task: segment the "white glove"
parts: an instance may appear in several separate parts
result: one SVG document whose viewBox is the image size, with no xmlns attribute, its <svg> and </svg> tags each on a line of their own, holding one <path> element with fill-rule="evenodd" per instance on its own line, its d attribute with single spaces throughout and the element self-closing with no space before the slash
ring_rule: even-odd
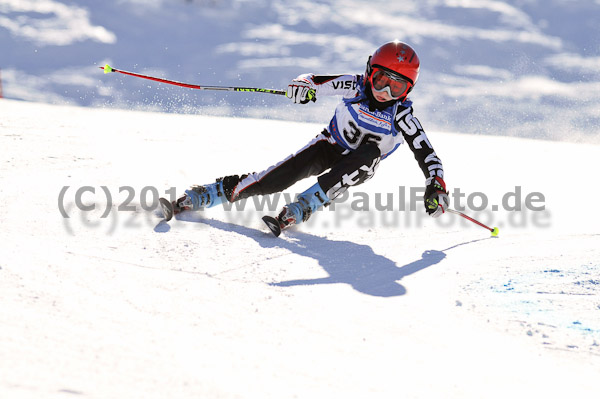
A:
<svg viewBox="0 0 600 399">
<path fill-rule="evenodd" d="M 309 77 L 311 75 L 301 75 L 296 78 L 289 84 L 287 89 L 286 96 L 291 99 L 296 103 L 305 104 L 311 101 L 316 101 L 316 96 L 315 85 Z"/>
</svg>

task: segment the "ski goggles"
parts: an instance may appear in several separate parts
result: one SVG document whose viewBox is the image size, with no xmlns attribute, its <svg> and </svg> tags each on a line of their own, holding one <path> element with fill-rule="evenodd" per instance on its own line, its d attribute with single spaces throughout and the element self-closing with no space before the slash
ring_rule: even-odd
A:
<svg viewBox="0 0 600 399">
<path fill-rule="evenodd" d="M 378 69 L 374 69 L 371 80 L 373 89 L 378 92 L 382 92 L 387 91 L 390 96 L 394 99 L 398 99 L 404 95 L 408 88 L 409 82 L 384 70 Z"/>
</svg>

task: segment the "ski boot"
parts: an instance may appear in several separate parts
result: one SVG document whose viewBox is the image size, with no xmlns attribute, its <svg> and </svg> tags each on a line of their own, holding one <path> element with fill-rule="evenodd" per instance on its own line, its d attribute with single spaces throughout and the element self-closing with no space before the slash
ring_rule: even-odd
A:
<svg viewBox="0 0 600 399">
<path fill-rule="evenodd" d="M 184 211 L 190 210 L 194 211 L 206 208 L 210 208 L 221 204 L 227 199 L 226 194 L 231 194 L 232 190 L 229 186 L 235 186 L 239 180 L 239 176 L 230 176 L 217 179 L 215 183 L 204 185 L 195 185 L 185 191 L 184 195 L 179 198 L 175 201 L 171 202 L 164 198 L 159 198 L 159 203 L 162 209 L 165 220 L 168 221 L 174 216 Z M 224 190 L 224 184 L 228 186 Z"/>
<path fill-rule="evenodd" d="M 297 196 L 297 201 L 285 206 L 276 218 L 269 216 L 264 216 L 262 219 L 274 235 L 278 237 L 282 231 L 296 224 L 299 224 L 308 220 L 312 214 L 322 206 L 329 204 L 329 199 L 318 183 Z"/>
</svg>

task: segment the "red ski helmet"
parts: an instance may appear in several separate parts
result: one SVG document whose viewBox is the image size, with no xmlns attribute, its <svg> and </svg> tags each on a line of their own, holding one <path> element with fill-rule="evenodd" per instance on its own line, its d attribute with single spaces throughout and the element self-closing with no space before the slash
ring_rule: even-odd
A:
<svg viewBox="0 0 600 399">
<path fill-rule="evenodd" d="M 413 48 L 407 44 L 397 40 L 387 43 L 378 48 L 368 60 L 365 80 L 369 85 L 379 91 L 384 87 L 390 87 L 390 94 L 395 100 L 400 99 L 404 100 L 416 83 L 419 75 L 420 62 L 419 58 Z"/>
</svg>

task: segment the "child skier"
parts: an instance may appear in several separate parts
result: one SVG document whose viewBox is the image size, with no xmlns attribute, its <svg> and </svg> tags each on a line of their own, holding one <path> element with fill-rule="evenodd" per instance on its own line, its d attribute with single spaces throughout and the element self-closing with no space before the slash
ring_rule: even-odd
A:
<svg viewBox="0 0 600 399">
<path fill-rule="evenodd" d="M 167 219 L 182 211 L 213 207 L 225 201 L 231 202 L 256 195 L 266 195 L 282 191 L 302 179 L 317 175 L 317 183 L 297 196 L 296 202 L 285 205 L 276 218 L 268 217 L 262 218 L 275 235 L 292 225 L 304 222 L 319 208 L 328 204 L 350 187 L 362 184 L 373 176 L 380 161 L 388 156 L 406 140 L 426 178 L 426 187 L 424 198 L 426 212 L 436 218 L 447 209 L 449 202 L 443 177 L 443 167 L 419 122 L 412 114 L 412 103 L 407 97 L 418 79 L 420 62 L 416 53 L 409 45 L 399 41 L 385 43 L 369 57 L 364 75 L 326 75 L 304 74 L 294 79 L 287 88 L 287 96 L 296 103 L 305 104 L 322 96 L 340 95 L 344 98 L 337 107 L 330 123 L 322 132 L 296 153 L 261 172 L 229 176 L 217 179 L 215 183 L 192 187 L 180 198 L 172 203 L 163 203 Z"/>
</svg>

